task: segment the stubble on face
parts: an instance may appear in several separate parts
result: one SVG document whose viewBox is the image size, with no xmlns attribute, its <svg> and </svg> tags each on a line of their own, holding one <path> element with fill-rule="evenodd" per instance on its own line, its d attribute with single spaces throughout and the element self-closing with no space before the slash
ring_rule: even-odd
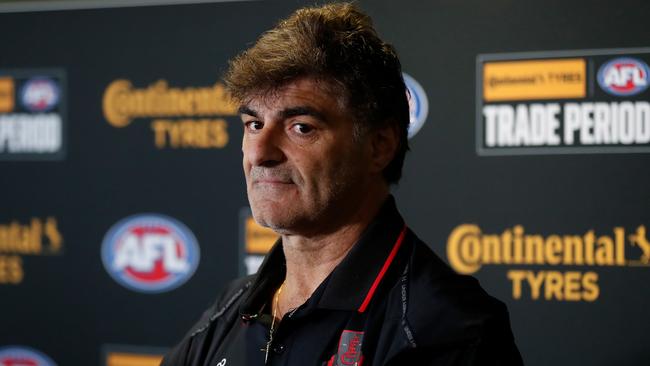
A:
<svg viewBox="0 0 650 366">
<path fill-rule="evenodd" d="M 319 233 L 323 234 L 334 229 L 337 216 L 346 211 L 346 202 L 354 198 L 349 194 L 354 188 L 353 182 L 355 177 L 349 166 L 341 165 L 336 171 L 336 176 L 341 179 L 324 179 L 318 182 L 296 183 L 300 179 L 292 179 L 286 188 L 253 183 L 248 185 L 248 195 L 254 219 L 261 225 L 270 228 L 279 234 L 300 234 L 307 235 Z M 296 176 L 290 168 L 284 166 L 281 171 L 274 168 L 264 168 L 256 167 L 251 169 L 251 175 Z M 291 191 L 282 195 L 280 199 L 277 199 L 279 191 Z"/>
</svg>

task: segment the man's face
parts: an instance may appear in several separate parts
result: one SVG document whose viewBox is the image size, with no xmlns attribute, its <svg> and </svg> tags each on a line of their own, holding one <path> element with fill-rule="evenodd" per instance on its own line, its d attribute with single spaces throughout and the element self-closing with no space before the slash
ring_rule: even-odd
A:
<svg viewBox="0 0 650 366">
<path fill-rule="evenodd" d="M 240 108 L 244 129 L 242 148 L 244 169 L 249 200 L 255 219 L 262 225 L 270 227 L 279 233 L 313 235 L 333 230 L 359 205 L 365 187 L 372 175 L 369 167 L 370 151 L 369 144 L 364 137 L 355 142 L 353 117 L 327 89 L 313 79 L 303 78 L 291 82 L 276 91 L 252 98 Z"/>
</svg>

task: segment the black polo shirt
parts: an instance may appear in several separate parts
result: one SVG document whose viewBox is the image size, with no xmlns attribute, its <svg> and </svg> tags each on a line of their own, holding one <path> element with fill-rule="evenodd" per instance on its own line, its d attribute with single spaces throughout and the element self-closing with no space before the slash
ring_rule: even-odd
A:
<svg viewBox="0 0 650 366">
<path fill-rule="evenodd" d="M 368 347 L 366 333 L 369 328 L 381 328 L 382 320 L 368 315 L 368 311 L 387 274 L 394 278 L 397 272 L 388 270 L 393 266 L 406 231 L 403 220 L 399 215 L 391 197 L 373 222 L 343 260 L 321 284 L 304 304 L 290 311 L 277 323 L 268 355 L 267 365 L 348 365 L 361 364 L 363 348 Z M 270 312 L 273 295 L 284 280 L 286 271 L 284 256 L 280 240 L 272 249 L 259 270 L 248 296 L 244 298 L 239 310 L 241 321 L 230 330 L 208 365 L 216 365 L 226 359 L 225 365 L 264 365 L 265 351 L 269 336 L 272 317 Z M 384 315 L 377 309 L 373 309 L 375 314 Z"/>
<path fill-rule="evenodd" d="M 473 277 L 457 275 L 406 227 L 396 208 L 393 197 L 389 197 L 376 217 L 344 258 L 303 305 L 288 312 L 277 325 L 268 356 L 268 365 L 314 366 L 426 365 L 431 366 L 470 365 L 523 365 L 513 338 L 506 308 L 502 303 L 486 294 Z M 233 281 L 185 338 L 165 356 L 162 366 L 263 366 L 271 323 L 270 306 L 274 293 L 284 280 L 286 268 L 281 242 L 277 242 L 255 275 Z"/>
</svg>

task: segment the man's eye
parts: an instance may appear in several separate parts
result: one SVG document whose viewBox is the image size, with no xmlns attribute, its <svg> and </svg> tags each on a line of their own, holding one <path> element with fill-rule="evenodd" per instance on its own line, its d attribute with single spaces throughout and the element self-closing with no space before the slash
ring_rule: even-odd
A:
<svg viewBox="0 0 650 366">
<path fill-rule="evenodd" d="M 308 134 L 314 130 L 315 129 L 311 126 L 307 124 L 299 123 L 292 125 L 292 129 L 296 132 L 300 134 Z"/>
<path fill-rule="evenodd" d="M 263 125 L 263 123 L 259 121 L 250 121 L 245 123 L 245 127 L 250 130 L 252 130 L 254 131 L 262 129 Z"/>
</svg>

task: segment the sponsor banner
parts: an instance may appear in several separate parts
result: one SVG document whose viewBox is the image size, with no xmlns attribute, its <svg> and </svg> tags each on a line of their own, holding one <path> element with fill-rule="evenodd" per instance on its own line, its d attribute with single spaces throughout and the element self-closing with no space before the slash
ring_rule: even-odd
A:
<svg viewBox="0 0 650 366">
<path fill-rule="evenodd" d="M 49 357 L 41 352 L 31 348 L 23 346 L 7 346 L 3 347 L 0 347 L 0 365 L 5 366 L 56 366 L 56 363 Z"/>
<path fill-rule="evenodd" d="M 118 79 L 110 83 L 104 91 L 102 104 L 104 117 L 108 124 L 116 128 L 127 128 L 133 123 L 148 122 L 151 130 L 151 143 L 158 149 L 222 149 L 229 143 L 228 124 L 224 117 L 237 116 L 237 108 L 227 95 L 224 85 L 220 82 L 207 86 L 172 87 L 166 80 L 162 79 L 143 87 L 134 86 L 130 80 Z"/>
<path fill-rule="evenodd" d="M 650 92 L 648 88 L 650 81 L 650 48 L 634 49 L 559 51 L 507 54 L 486 54 L 477 56 L 477 80 L 476 147 L 478 155 L 574 154 L 579 153 L 619 153 L 650 152 Z"/>
<path fill-rule="evenodd" d="M 256 273 L 264 258 L 278 239 L 279 235 L 272 230 L 261 226 L 253 219 L 250 208 L 246 207 L 241 209 L 240 214 L 240 261 L 239 272 L 242 276 Z"/>
<path fill-rule="evenodd" d="M 60 69 L 18 69 L 6 70 L 0 69 L 0 160 L 60 160 L 64 158 L 66 141 L 66 81 L 65 72 Z"/>
<path fill-rule="evenodd" d="M 58 228 L 56 218 L 52 217 L 48 217 L 44 219 L 38 218 L 32 218 L 28 223 L 22 223 L 17 220 L 13 220 L 7 223 L 0 223 L 0 286 L 5 285 L 17 285 L 22 283 L 26 275 L 23 268 L 24 256 L 46 256 L 61 255 L 63 248 L 63 237 Z"/>
<path fill-rule="evenodd" d="M 528 233 L 521 224 L 506 229 L 499 233 L 486 233 L 477 224 L 463 224 L 456 227 L 447 238 L 447 257 L 449 263 L 456 272 L 463 274 L 473 274 L 485 267 L 495 267 L 507 269 L 505 279 L 512 287 L 512 297 L 516 300 L 522 299 L 558 301 L 579 301 L 592 302 L 598 300 L 602 294 L 599 285 L 599 270 L 603 268 L 618 268 L 622 270 L 642 270 L 650 268 L 650 246 L 645 225 L 640 225 L 632 230 L 621 227 L 614 227 L 608 232 L 597 232 L 593 229 L 582 233 L 550 234 Z"/>
<path fill-rule="evenodd" d="M 108 232 L 104 238 L 101 251 L 102 260 L 105 268 L 111 277 L 123 286 L 137 292 L 148 293 L 158 293 L 170 291 L 182 285 L 191 278 L 199 264 L 200 254 L 198 243 L 193 233 L 182 223 L 169 217 L 158 214 L 141 214 L 128 217 L 115 224 Z"/>
<path fill-rule="evenodd" d="M 423 88 L 414 78 L 403 72 L 403 77 L 407 90 L 407 96 L 409 104 L 409 110 L 410 118 L 408 132 L 408 137 L 409 139 L 413 137 L 417 134 L 424 124 L 428 115 L 428 98 Z"/>
<path fill-rule="evenodd" d="M 167 349 L 158 347 L 150 347 L 123 345 L 105 345 L 103 348 L 103 366 L 159 366 L 165 353 L 167 352 Z"/>
</svg>

